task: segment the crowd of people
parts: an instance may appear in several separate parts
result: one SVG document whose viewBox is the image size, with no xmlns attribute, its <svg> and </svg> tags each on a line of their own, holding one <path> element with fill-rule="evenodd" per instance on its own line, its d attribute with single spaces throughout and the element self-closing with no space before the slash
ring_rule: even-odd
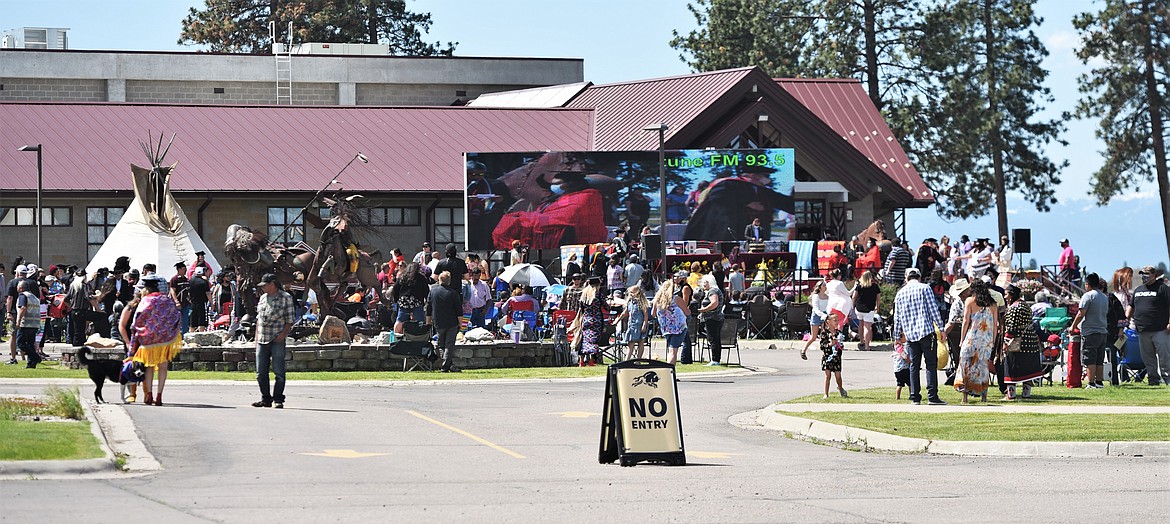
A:
<svg viewBox="0 0 1170 524">
<path fill-rule="evenodd" d="M 746 289 L 745 267 L 727 258 L 708 267 L 695 263 L 660 280 L 646 268 L 619 231 L 610 244 L 579 261 L 575 254 L 564 262 L 566 284 L 562 291 L 504 279 L 504 267 L 528 261 L 527 246 L 517 241 L 493 273 L 487 257 L 447 244 L 441 254 L 426 243 L 409 261 L 397 248 L 380 268 L 377 289 L 356 291 L 349 299 L 360 303 L 348 323 L 361 330 L 388 327 L 400 338 L 410 323 L 433 326 L 444 372 L 458 372 L 451 355 L 465 316 L 468 329 L 482 328 L 501 337 L 529 311 L 546 324 L 554 318 L 567 319 L 579 367 L 597 364 L 605 347 L 623 345 L 625 358 L 642 358 L 650 336 L 663 335 L 668 363 L 691 363 L 698 334 L 705 337 L 711 356 L 709 365 L 720 365 L 725 314 L 745 302 L 746 293 L 764 293 L 781 308 L 794 297 L 769 287 Z M 954 364 L 946 369 L 945 382 L 969 397 L 985 399 L 994 376 L 1005 399 L 1031 396 L 1031 385 L 1042 375 L 1041 350 L 1047 334 L 1036 327 L 1055 297 L 1043 291 L 1031 298 L 1012 282 L 1011 246 L 1003 238 L 998 249 L 985 239 L 963 237 L 956 243 L 928 238 L 915 250 L 895 239 L 886 253 L 870 238 L 865 248 L 855 239 L 836 251 L 833 265 L 808 294 L 810 330 L 800 356 L 814 344 L 821 350 L 825 397 L 834 381 L 841 396 L 847 396 L 841 377 L 843 340 L 855 335 L 862 350 L 873 345 L 875 325 L 883 321 L 895 340 L 895 374 L 899 387 L 908 386 L 910 402 L 939 404 L 936 343 L 941 337 Z M 120 257 L 113 268 L 100 268 L 91 275 L 79 267 L 57 265 L 44 269 L 17 259 L 10 281 L 0 283 L 11 326 L 10 365 L 23 353 L 29 368 L 46 358 L 40 347 L 45 340 L 64 340 L 79 347 L 89 333 L 127 341 L 128 358 L 142 362 L 158 380 L 157 387 L 145 386 L 146 403 L 160 403 L 168 362 L 181 347 L 183 332 L 205 330 L 222 315 L 239 324 L 228 304 L 238 304 L 240 295 L 231 267 L 215 274 L 200 252 L 191 263 L 177 263 L 170 279 L 159 275 L 153 264 L 131 269 L 129 257 Z M 1062 278 L 1085 285 L 1071 328 L 1080 333 L 1088 388 L 1103 387 L 1105 357 L 1116 368 L 1125 327 L 1137 331 L 1150 384 L 1170 383 L 1170 290 L 1154 267 L 1140 269 L 1141 286 L 1133 286 L 1133 269 L 1120 268 L 1109 283 L 1094 273 L 1080 275 L 1068 240 L 1061 240 Z M 312 289 L 283 289 L 275 276 L 264 276 L 255 336 L 261 406 L 283 405 L 285 339 L 294 323 L 318 313 Z M 898 286 L 890 318 L 880 319 L 881 283 Z M 268 370 L 276 373 L 275 387 L 269 390 Z"/>
</svg>

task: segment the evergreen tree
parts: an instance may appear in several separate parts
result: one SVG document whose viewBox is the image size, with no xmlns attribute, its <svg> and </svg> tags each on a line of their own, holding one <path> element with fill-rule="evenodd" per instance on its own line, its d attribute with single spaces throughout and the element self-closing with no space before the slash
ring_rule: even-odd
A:
<svg viewBox="0 0 1170 524">
<path fill-rule="evenodd" d="M 773 77 L 791 77 L 808 76 L 808 57 L 805 50 L 814 47 L 811 36 L 818 17 L 811 16 L 804 6 L 806 2 L 791 0 L 697 0 L 687 6 L 696 19 L 698 28 L 684 37 L 674 30 L 670 46 L 683 51 L 679 58 L 696 71 L 709 71 L 754 66 L 758 66 Z"/>
<path fill-rule="evenodd" d="M 267 52 L 271 44 L 268 24 L 275 21 L 278 35 L 282 35 L 292 21 L 293 42 L 384 43 L 389 45 L 391 55 L 427 56 L 438 55 L 451 56 L 456 44 L 449 42 L 445 48 L 438 42 L 431 44 L 423 41 L 422 37 L 432 24 L 430 14 L 407 11 L 405 0 L 205 0 L 205 9 L 191 8 L 182 23 L 182 30 L 178 43 L 185 45 L 207 45 L 212 52 L 246 53 Z M 277 36 L 278 42 L 287 39 L 289 35 Z"/>
<path fill-rule="evenodd" d="M 1028 265 L 1026 269 L 1031 270 L 1035 270 L 1039 269 L 1039 265 L 1037 259 L 1035 258 L 1030 258 L 1029 261 Z"/>
<path fill-rule="evenodd" d="M 1074 26 L 1082 32 L 1082 46 L 1076 53 L 1085 64 L 1101 64 L 1079 78 L 1080 91 L 1087 96 L 1078 102 L 1077 117 L 1101 119 L 1095 135 L 1105 141 L 1105 162 L 1093 176 L 1092 191 L 1099 205 L 1107 205 L 1111 198 L 1125 191 L 1155 180 L 1161 203 L 1167 247 L 1170 253 L 1170 178 L 1167 173 L 1167 163 L 1165 123 L 1170 116 L 1170 84 L 1166 81 L 1170 70 L 1170 5 L 1164 0 L 1142 0 L 1135 2 L 1106 0 L 1103 9 L 1096 13 L 1081 13 L 1074 18 Z"/>
<path fill-rule="evenodd" d="M 1040 120 L 1035 117 L 1053 97 L 1043 83 L 1048 73 L 1040 65 L 1047 51 L 1031 29 L 1042 22 L 1032 10 L 1033 0 L 948 0 L 926 9 L 923 24 L 924 38 L 916 50 L 932 74 L 939 96 L 926 107 L 928 135 L 918 158 L 919 167 L 939 200 L 938 213 L 951 219 L 983 216 L 995 205 L 1000 236 L 1008 235 L 1006 189 L 1011 186 L 1040 211 L 1048 211 L 1054 202 L 1060 167 L 1039 151 L 1052 142 L 1063 143 L 1058 137 L 1065 127 L 1060 120 Z"/>
</svg>

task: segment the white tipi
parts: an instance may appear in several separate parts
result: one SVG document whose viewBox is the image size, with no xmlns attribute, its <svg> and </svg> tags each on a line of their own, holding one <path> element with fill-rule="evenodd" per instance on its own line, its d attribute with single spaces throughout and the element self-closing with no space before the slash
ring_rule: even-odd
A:
<svg viewBox="0 0 1170 524">
<path fill-rule="evenodd" d="M 169 188 L 170 175 L 176 164 L 169 167 L 160 167 L 165 151 L 153 154 L 143 145 L 154 167 L 147 169 L 132 164 L 135 198 L 85 269 L 90 275 L 100 267 L 112 268 L 118 257 L 129 256 L 132 268 L 140 268 L 147 263 L 155 263 L 160 275 L 171 275 L 177 262 L 192 264 L 198 251 L 206 251 L 205 260 L 217 274 L 221 267 L 173 197 Z"/>
</svg>

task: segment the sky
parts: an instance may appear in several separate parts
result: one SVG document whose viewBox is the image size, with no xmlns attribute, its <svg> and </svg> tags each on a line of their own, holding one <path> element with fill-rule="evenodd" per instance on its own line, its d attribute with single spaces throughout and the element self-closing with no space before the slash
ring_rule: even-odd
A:
<svg viewBox="0 0 1170 524">
<path fill-rule="evenodd" d="M 431 13 L 433 25 L 425 40 L 442 42 L 457 41 L 456 56 L 568 57 L 584 59 L 585 79 L 597 84 L 686 74 L 692 72 L 668 43 L 675 29 L 684 34 L 696 27 L 685 0 L 494 0 L 410 0 L 408 10 Z M 1068 146 L 1050 145 L 1045 152 L 1054 163 L 1069 161 L 1057 191 L 1058 204 L 1049 213 L 1039 213 L 1016 193 L 1008 192 L 1009 227 L 1032 229 L 1032 254 L 1022 256 L 1025 264 L 1034 257 L 1042 264 L 1055 264 L 1061 238 L 1068 238 L 1088 269 L 1106 274 L 1125 263 L 1137 267 L 1166 260 L 1167 251 L 1156 188 L 1152 181 L 1135 192 L 1115 198 L 1110 205 L 1099 208 L 1088 194 L 1090 177 L 1102 164 L 1103 143 L 1094 136 L 1095 120 L 1068 120 L 1064 136 Z M 204 5 L 200 0 L 0 0 L 0 30 L 21 27 L 68 27 L 71 49 L 182 51 L 196 49 L 177 45 L 182 20 L 190 7 Z M 1044 116 L 1051 118 L 1072 110 L 1080 97 L 1075 78 L 1088 70 L 1074 55 L 1079 40 L 1070 20 L 1073 14 L 1097 9 L 1100 3 L 1089 0 L 1038 0 L 1036 10 L 1045 22 L 1034 30 L 1050 52 L 1043 65 L 1051 73 L 1046 82 L 1055 98 Z M 931 209 L 907 211 L 907 237 L 915 246 L 922 238 L 947 236 L 998 237 L 994 208 L 985 217 L 947 223 Z"/>
</svg>

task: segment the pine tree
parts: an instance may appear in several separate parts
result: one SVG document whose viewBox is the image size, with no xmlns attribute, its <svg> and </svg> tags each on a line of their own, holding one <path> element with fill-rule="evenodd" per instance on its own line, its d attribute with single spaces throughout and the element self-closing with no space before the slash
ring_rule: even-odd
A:
<svg viewBox="0 0 1170 524">
<path fill-rule="evenodd" d="M 695 71 L 709 71 L 742 67 L 757 66 L 773 77 L 790 77 L 809 76 L 808 57 L 805 50 L 813 47 L 812 32 L 818 18 L 808 12 L 816 8 L 804 8 L 805 3 L 793 0 L 697 0 L 687 6 L 695 18 L 699 28 L 684 36 L 675 31 L 669 45 L 684 52 L 679 57 Z"/>
<path fill-rule="evenodd" d="M 268 22 L 276 22 L 278 34 L 287 31 L 288 23 L 293 22 L 293 40 L 299 42 L 384 43 L 389 45 L 391 55 L 427 56 L 452 54 L 456 43 L 448 42 L 445 48 L 438 42 L 431 44 L 423 41 L 422 37 L 432 24 L 430 14 L 406 11 L 406 0 L 205 0 L 205 9 L 191 8 L 182 23 L 182 31 L 178 43 L 185 45 L 207 45 L 212 52 L 246 53 L 265 52 L 271 45 Z"/>
<path fill-rule="evenodd" d="M 933 72 L 939 97 L 927 105 L 928 145 L 918 157 L 919 167 L 938 198 L 940 214 L 951 219 L 983 216 L 995 205 L 1000 236 L 1008 235 L 1006 189 L 1010 186 L 1041 211 L 1048 211 L 1055 200 L 1061 165 L 1056 165 L 1039 151 L 1052 142 L 1065 143 L 1058 138 L 1064 127 L 1060 120 L 1038 120 L 1037 115 L 1053 97 L 1043 84 L 1048 72 L 1040 66 L 1047 51 L 1031 29 L 1042 22 L 1032 11 L 1033 0 L 950 0 L 926 9 L 923 25 L 924 38 L 917 49 L 925 65 Z"/>
<path fill-rule="evenodd" d="M 1092 190 L 1099 205 L 1107 205 L 1111 198 L 1125 191 L 1155 180 L 1160 199 L 1168 253 L 1170 253 L 1170 178 L 1167 173 L 1167 163 L 1165 122 L 1170 118 L 1168 74 L 1170 70 L 1170 6 L 1163 0 L 1142 0 L 1135 2 L 1108 0 L 1100 12 L 1079 14 L 1073 19 L 1074 26 L 1082 32 L 1082 46 L 1076 53 L 1085 64 L 1104 63 L 1078 78 L 1080 91 L 1086 95 L 1078 104 L 1076 115 L 1081 118 L 1100 118 L 1096 135 L 1105 141 L 1104 165 L 1093 175 Z"/>
</svg>

